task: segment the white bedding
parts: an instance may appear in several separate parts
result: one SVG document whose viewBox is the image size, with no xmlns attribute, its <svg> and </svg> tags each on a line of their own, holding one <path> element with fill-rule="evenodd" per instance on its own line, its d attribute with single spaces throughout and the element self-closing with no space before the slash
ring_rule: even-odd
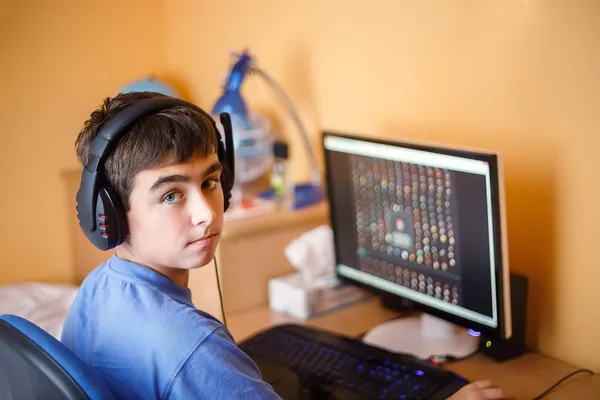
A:
<svg viewBox="0 0 600 400">
<path fill-rule="evenodd" d="M 66 284 L 51 284 L 32 282 L 18 284 L 0 285 L 0 315 L 5 314 L 13 314 L 24 318 L 34 323 L 55 337 L 60 340 L 61 335 L 65 318 L 77 292 L 78 286 Z"/>
</svg>

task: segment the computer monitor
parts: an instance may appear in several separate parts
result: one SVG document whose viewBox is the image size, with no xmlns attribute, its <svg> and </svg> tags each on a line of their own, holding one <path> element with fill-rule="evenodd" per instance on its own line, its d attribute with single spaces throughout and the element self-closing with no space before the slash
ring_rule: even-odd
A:
<svg viewBox="0 0 600 400">
<path fill-rule="evenodd" d="M 322 135 L 326 166 L 326 181 L 335 249 L 337 278 L 388 295 L 396 295 L 411 302 L 421 313 L 418 319 L 401 318 L 376 328 L 364 339 L 392 350 L 413 353 L 421 356 L 442 355 L 464 356 L 478 348 L 478 335 L 507 340 L 512 334 L 509 278 L 502 162 L 498 153 L 405 141 L 387 140 L 328 131 Z"/>
</svg>

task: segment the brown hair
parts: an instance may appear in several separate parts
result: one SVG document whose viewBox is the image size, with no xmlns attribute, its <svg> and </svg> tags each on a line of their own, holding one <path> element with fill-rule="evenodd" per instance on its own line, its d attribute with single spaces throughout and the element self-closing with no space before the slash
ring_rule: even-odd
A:
<svg viewBox="0 0 600 400">
<path fill-rule="evenodd" d="M 173 163 L 183 163 L 189 160 L 196 151 L 206 156 L 217 152 L 217 133 L 209 120 L 203 114 L 184 106 L 177 106 L 166 110 L 140 118 L 120 140 L 104 163 L 105 175 L 111 187 L 119 197 L 126 210 L 130 209 L 129 198 L 135 176 L 142 170 L 153 168 L 166 161 Z M 98 109 L 93 112 L 82 128 L 75 143 L 78 159 L 84 167 L 87 163 L 92 142 L 106 123 L 122 110 L 140 100 L 164 95 L 150 92 L 138 92 L 134 93 L 120 94 L 112 98 L 106 98 Z"/>
</svg>

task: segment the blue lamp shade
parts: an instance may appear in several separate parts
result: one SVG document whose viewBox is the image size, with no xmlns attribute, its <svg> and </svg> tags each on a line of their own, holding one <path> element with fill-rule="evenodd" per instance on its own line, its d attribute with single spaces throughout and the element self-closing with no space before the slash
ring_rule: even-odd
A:
<svg viewBox="0 0 600 400">
<path fill-rule="evenodd" d="M 218 99 L 213 107 L 212 111 L 213 115 L 218 115 L 223 112 L 230 113 L 233 125 L 247 129 L 252 129 L 252 125 L 249 118 L 248 109 L 245 101 L 242 97 L 240 92 L 242 84 L 248 72 L 253 60 L 248 51 L 244 51 L 238 58 L 236 62 L 232 66 L 224 85 L 222 94 Z"/>
<path fill-rule="evenodd" d="M 216 116 L 223 112 L 229 113 L 231 117 L 233 126 L 240 126 L 244 129 L 251 129 L 251 124 L 248 117 L 248 110 L 246 104 L 239 91 L 240 90 L 226 90 L 213 106 L 212 114 Z"/>
</svg>

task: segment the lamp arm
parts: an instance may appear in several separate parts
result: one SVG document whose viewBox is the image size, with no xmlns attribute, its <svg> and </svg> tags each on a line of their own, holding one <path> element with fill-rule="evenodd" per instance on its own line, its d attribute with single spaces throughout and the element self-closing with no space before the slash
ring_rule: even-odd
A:
<svg viewBox="0 0 600 400">
<path fill-rule="evenodd" d="M 294 105 L 283 89 L 263 70 L 259 67 L 253 64 L 250 68 L 252 72 L 256 73 L 262 77 L 280 99 L 293 120 L 302 138 L 311 163 L 311 183 L 316 186 L 320 186 L 321 182 L 321 177 L 313 150 L 310 143 L 308 134 L 302 122 Z"/>
</svg>

